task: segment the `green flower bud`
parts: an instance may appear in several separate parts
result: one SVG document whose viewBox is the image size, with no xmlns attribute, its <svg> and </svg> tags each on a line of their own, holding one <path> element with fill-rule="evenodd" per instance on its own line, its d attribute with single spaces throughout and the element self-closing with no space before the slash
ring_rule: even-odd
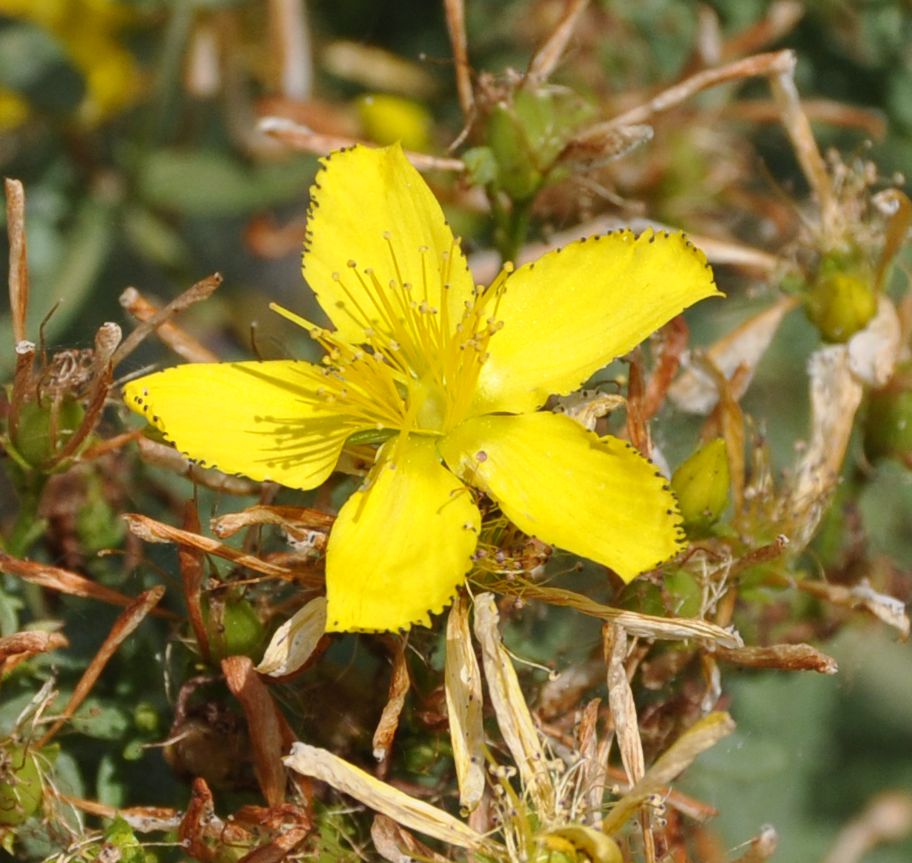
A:
<svg viewBox="0 0 912 863">
<path fill-rule="evenodd" d="M 677 498 L 686 530 L 699 532 L 705 530 L 718 520 L 728 505 L 730 488 L 730 473 L 725 440 L 717 437 L 699 449 L 677 468 L 671 480 L 671 487 Z"/>
<path fill-rule="evenodd" d="M 507 105 L 497 105 L 489 116 L 487 126 L 487 141 L 498 165 L 497 180 L 499 186 L 512 200 L 519 201 L 527 200 L 534 196 L 542 184 L 544 177 L 535 164 L 535 157 L 520 120 Z"/>
<path fill-rule="evenodd" d="M 255 609 L 245 598 L 229 598 L 223 601 L 214 600 L 204 604 L 203 610 L 212 659 L 217 662 L 228 656 L 244 655 L 259 661 L 265 638 L 265 629 Z"/>
<path fill-rule="evenodd" d="M 845 342 L 866 325 L 876 313 L 877 301 L 872 274 L 861 264 L 837 255 L 832 255 L 824 258 L 805 297 L 805 308 L 808 318 L 818 329 L 825 340 L 838 343 Z"/>
<path fill-rule="evenodd" d="M 864 423 L 864 450 L 869 460 L 874 461 L 883 458 L 894 458 L 912 467 L 912 367 L 906 367 L 884 388 L 871 393 Z"/>
<path fill-rule="evenodd" d="M 40 403 L 36 401 L 28 402 L 22 406 L 12 444 L 23 460 L 34 467 L 38 467 L 49 462 L 79 427 L 84 417 L 84 410 L 81 404 L 73 400 L 65 399 L 56 407 L 50 402 Z M 56 412 L 56 424 L 53 418 Z"/>
<path fill-rule="evenodd" d="M 34 753 L 22 745 L 10 741 L 0 751 L 0 825 L 13 826 L 21 825 L 38 810 L 43 796 L 43 789 L 41 777 Z"/>
</svg>

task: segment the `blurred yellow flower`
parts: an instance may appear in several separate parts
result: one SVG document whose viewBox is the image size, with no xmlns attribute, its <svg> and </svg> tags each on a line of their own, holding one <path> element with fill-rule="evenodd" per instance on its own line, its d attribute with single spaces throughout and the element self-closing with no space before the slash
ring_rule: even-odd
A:
<svg viewBox="0 0 912 863">
<path fill-rule="evenodd" d="M 87 95 L 79 109 L 79 119 L 91 125 L 127 106 L 137 98 L 140 85 L 140 72 L 134 56 L 118 41 L 118 31 L 136 15 L 120 0 L 0 0 L 0 14 L 29 21 L 51 33 L 58 41 L 62 49 L 86 80 Z"/>
<path fill-rule="evenodd" d="M 596 436 L 566 416 L 538 410 L 551 394 L 567 394 L 692 303 L 717 293 L 706 258 L 681 235 L 619 232 L 578 242 L 513 271 L 508 266 L 487 290 L 474 284 L 465 258 L 428 186 L 396 145 L 381 150 L 357 146 L 328 157 L 314 187 L 302 271 L 335 329 L 327 330 L 280 308 L 326 349 L 322 364 L 282 361 L 184 365 L 138 379 L 125 386 L 126 404 L 145 415 L 182 453 L 209 466 L 302 489 L 316 488 L 331 474 L 346 443 L 380 444 L 366 484 L 343 505 L 329 537 L 326 562 L 327 628 L 331 631 L 384 631 L 425 624 L 449 602 L 470 568 L 481 517 L 470 487 L 483 490 L 522 531 L 610 567 L 627 581 L 678 552 L 681 541 L 678 509 L 665 481 L 651 464 L 617 438 Z"/>
</svg>

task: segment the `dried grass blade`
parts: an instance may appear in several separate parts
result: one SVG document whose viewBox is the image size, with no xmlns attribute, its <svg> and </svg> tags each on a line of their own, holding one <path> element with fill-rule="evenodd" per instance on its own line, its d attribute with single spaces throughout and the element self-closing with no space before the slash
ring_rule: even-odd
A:
<svg viewBox="0 0 912 863">
<path fill-rule="evenodd" d="M 39 749 L 46 745 L 63 725 L 69 720 L 88 695 L 100 675 L 118 648 L 135 630 L 164 595 L 165 587 L 157 586 L 138 596 L 117 618 L 108 634 L 76 685 L 68 702 L 61 714 L 44 735 L 38 745 Z"/>
<path fill-rule="evenodd" d="M 385 766 L 388 766 L 388 759 L 398 727 L 401 714 L 411 682 L 406 661 L 407 638 L 394 636 L 387 641 L 392 644 L 392 671 L 387 700 L 374 733 L 372 743 L 374 757 Z"/>
<path fill-rule="evenodd" d="M 483 593 L 475 597 L 474 633 L 480 646 L 485 679 L 500 731 L 518 769 L 524 788 L 530 795 L 537 811 L 544 814 L 553 811 L 555 793 L 546 773 L 547 760 L 539 733 L 527 706 L 510 656 L 503 645 L 498 626 L 499 618 L 493 595 L 489 593 Z"/>
<path fill-rule="evenodd" d="M 507 595 L 515 595 L 527 600 L 539 600 L 555 605 L 572 608 L 584 614 L 621 626 L 631 635 L 643 638 L 662 640 L 685 640 L 694 639 L 715 643 L 722 646 L 733 648 L 744 646 L 741 637 L 734 629 L 721 627 L 703 620 L 682 618 L 665 618 L 616 608 L 596 602 L 583 595 L 565 589 L 542 586 L 517 580 L 513 582 L 500 581 L 489 584 L 490 588 Z"/>
<path fill-rule="evenodd" d="M 326 598 L 320 595 L 306 604 L 278 628 L 272 637 L 257 668 L 258 672 L 273 677 L 284 677 L 297 671 L 310 659 L 324 635 L 326 623 Z"/>
<path fill-rule="evenodd" d="M 298 741 L 292 746 L 290 754 L 284 759 L 285 765 L 302 774 L 322 781 L 404 826 L 449 844 L 472 849 L 482 849 L 486 844 L 485 837 L 442 810 L 412 797 L 385 783 L 327 751 Z"/>
<path fill-rule="evenodd" d="M 254 556 L 225 545 L 215 540 L 198 534 L 173 527 L 140 514 L 126 513 L 123 516 L 131 532 L 147 542 L 158 543 L 171 543 L 187 546 L 230 561 L 236 565 L 245 567 L 265 575 L 295 581 L 296 575 L 293 570 L 266 562 Z"/>
<path fill-rule="evenodd" d="M 723 712 L 714 712 L 701 719 L 679 737 L 671 747 L 663 753 L 647 771 L 643 778 L 624 795 L 610 811 L 603 822 L 603 829 L 610 834 L 616 832 L 650 795 L 661 791 L 663 787 L 669 784 L 693 762 L 697 756 L 734 731 L 735 725 L 730 716 Z"/>
<path fill-rule="evenodd" d="M 458 785 L 460 806 L 471 812 L 480 803 L 485 787 L 483 709 L 481 674 L 471 639 L 469 621 L 469 601 L 465 594 L 458 594 L 448 615 L 446 635 L 445 692 L 451 739 Z"/>
<path fill-rule="evenodd" d="M 97 583 L 85 577 L 61 568 L 18 559 L 0 551 L 0 571 L 17 577 L 47 589 L 61 592 L 70 595 L 102 601 L 112 605 L 127 607 L 136 601 L 136 597 L 131 597 Z M 153 616 L 175 619 L 177 615 L 165 610 L 152 609 Z"/>
<path fill-rule="evenodd" d="M 838 674 L 838 665 L 835 659 L 819 651 L 810 645 L 802 644 L 778 644 L 764 647 L 749 646 L 736 649 L 716 648 L 714 653 L 721 660 L 746 667 L 759 668 L 774 668 L 782 670 L 810 670 L 829 675 Z"/>
<path fill-rule="evenodd" d="M 283 752 L 287 749 L 286 739 L 293 736 L 282 718 L 268 690 L 254 670 L 252 661 L 247 656 L 231 656 L 223 659 L 221 665 L 228 687 L 240 702 L 246 718 L 253 751 L 254 768 L 258 783 L 270 807 L 282 805 L 285 800 L 286 776 L 282 761 Z"/>
</svg>

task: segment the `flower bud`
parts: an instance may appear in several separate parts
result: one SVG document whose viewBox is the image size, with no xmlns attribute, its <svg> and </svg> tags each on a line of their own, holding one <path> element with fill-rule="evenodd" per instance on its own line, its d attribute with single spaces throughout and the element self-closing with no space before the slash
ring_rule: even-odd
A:
<svg viewBox="0 0 912 863">
<path fill-rule="evenodd" d="M 43 796 L 43 790 L 41 777 L 34 753 L 20 744 L 9 741 L 0 751 L 0 825 L 19 826 L 38 810 Z"/>
<path fill-rule="evenodd" d="M 898 372 L 887 386 L 871 393 L 864 422 L 864 451 L 869 460 L 874 461 L 883 458 L 894 458 L 912 467 L 912 366 L 907 366 Z"/>
<path fill-rule="evenodd" d="M 265 639 L 265 629 L 254 607 L 245 598 L 229 598 L 225 600 L 213 600 L 204 604 L 204 616 L 212 659 L 217 662 L 228 656 L 245 655 L 255 660 L 259 660 Z"/>
<path fill-rule="evenodd" d="M 728 505 L 730 484 L 730 473 L 725 440 L 717 437 L 699 449 L 677 468 L 671 480 L 671 487 L 677 498 L 686 529 L 699 532 L 707 529 L 718 520 Z"/>
<path fill-rule="evenodd" d="M 12 442 L 17 452 L 26 462 L 34 467 L 39 467 L 49 462 L 81 425 L 84 415 L 84 410 L 81 404 L 70 399 L 65 399 L 59 403 L 32 401 L 22 405 Z"/>
<path fill-rule="evenodd" d="M 840 343 L 845 342 L 866 325 L 876 313 L 877 298 L 873 282 L 873 276 L 863 265 L 840 256 L 831 255 L 824 258 L 805 296 L 805 308 L 808 318 L 818 329 L 826 341 Z"/>
</svg>

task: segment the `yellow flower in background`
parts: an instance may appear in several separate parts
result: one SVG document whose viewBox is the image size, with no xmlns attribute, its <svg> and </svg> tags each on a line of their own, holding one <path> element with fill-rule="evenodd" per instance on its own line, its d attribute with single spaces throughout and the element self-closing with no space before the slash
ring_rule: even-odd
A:
<svg viewBox="0 0 912 863">
<path fill-rule="evenodd" d="M 695 301 L 718 294 L 704 256 L 681 235 L 621 232 L 574 243 L 514 271 L 507 267 L 488 289 L 475 286 L 462 252 L 429 188 L 396 145 L 385 149 L 351 148 L 327 158 L 314 186 L 302 271 L 335 329 L 325 329 L 284 310 L 278 311 L 305 327 L 327 351 L 322 363 L 279 361 L 184 365 L 135 380 L 124 388 L 127 405 L 146 416 L 184 454 L 211 467 L 304 490 L 317 487 L 331 474 L 346 442 L 381 441 L 366 483 L 342 506 L 328 541 L 326 565 L 328 631 L 385 631 L 423 624 L 448 604 L 470 568 L 481 517 L 469 486 L 485 491 L 523 532 L 610 567 L 626 581 L 675 554 L 681 543 L 676 502 L 655 467 L 617 438 L 596 436 L 564 415 L 537 411 L 551 394 L 567 394 Z"/>
<path fill-rule="evenodd" d="M 122 46 L 118 38 L 118 31 L 136 17 L 136 13 L 126 4 L 117 0 L 0 0 L 0 14 L 29 21 L 53 35 L 68 58 L 85 78 L 87 94 L 79 109 L 79 119 L 91 126 L 130 104 L 137 98 L 140 87 L 139 67 L 132 53 Z"/>
</svg>

